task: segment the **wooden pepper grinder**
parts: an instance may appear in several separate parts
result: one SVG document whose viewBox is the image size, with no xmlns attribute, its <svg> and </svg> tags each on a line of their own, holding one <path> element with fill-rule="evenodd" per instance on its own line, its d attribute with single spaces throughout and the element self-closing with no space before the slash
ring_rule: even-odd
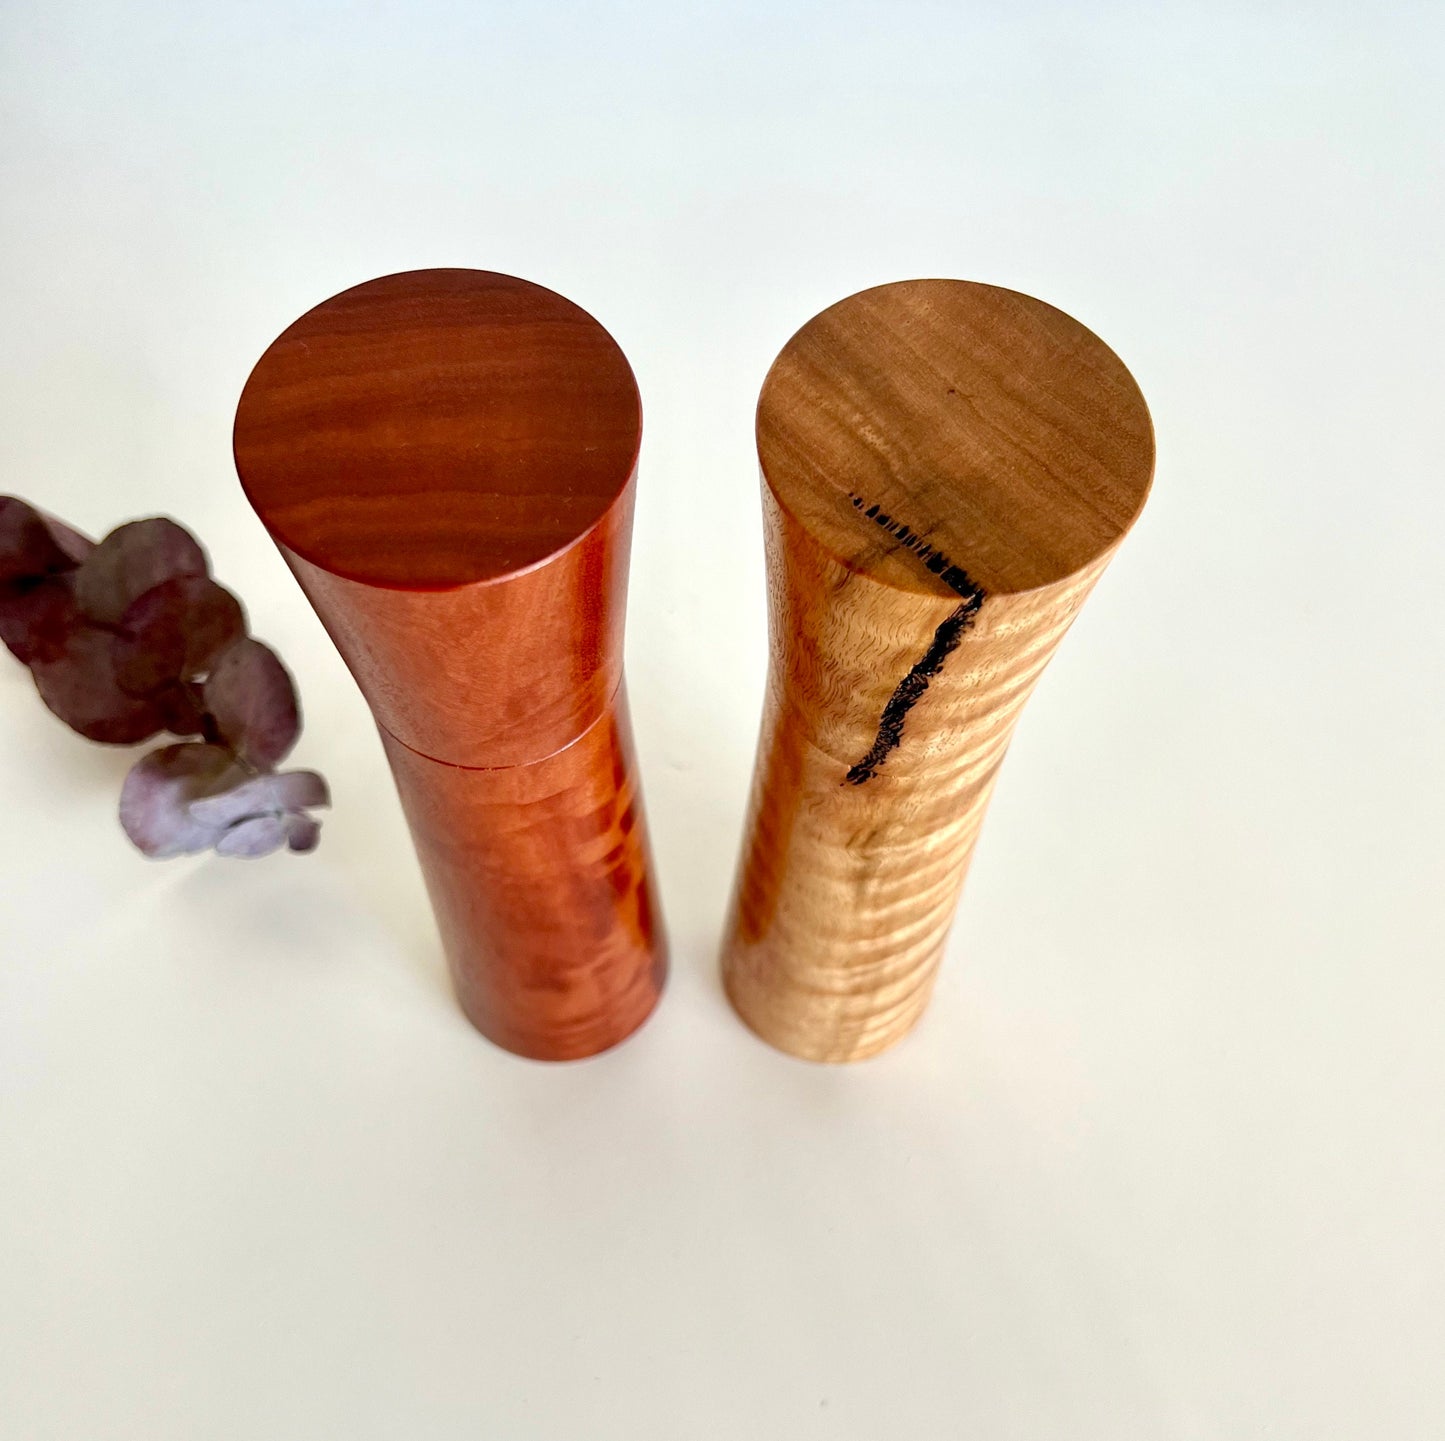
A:
<svg viewBox="0 0 1445 1441">
<path fill-rule="evenodd" d="M 722 958 L 726 990 L 743 1020 L 771 1044 L 808 1060 L 845 1062 L 875 1054 L 901 1037 L 923 1012 L 999 766 L 1022 707 L 1049 658 L 1144 503 L 1153 470 L 1152 426 L 1140 391 L 1120 360 L 1089 330 L 1051 306 L 1009 290 L 960 281 L 921 280 L 870 288 L 825 310 L 791 338 L 766 377 L 757 413 L 770 603 L 770 673 L 744 849 Z"/>
<path fill-rule="evenodd" d="M 652 1012 L 666 973 L 665 947 L 651 894 L 650 865 L 622 678 L 624 609 L 641 415 L 634 375 L 616 343 L 590 315 L 552 291 L 509 276 L 449 268 L 388 276 L 345 291 L 308 312 L 269 346 L 240 397 L 234 433 L 236 465 L 245 491 L 347 663 L 376 718 L 415 842 L 462 1008 L 482 1033 L 506 1049 L 543 1060 L 585 1057 L 623 1040 Z"/>
</svg>

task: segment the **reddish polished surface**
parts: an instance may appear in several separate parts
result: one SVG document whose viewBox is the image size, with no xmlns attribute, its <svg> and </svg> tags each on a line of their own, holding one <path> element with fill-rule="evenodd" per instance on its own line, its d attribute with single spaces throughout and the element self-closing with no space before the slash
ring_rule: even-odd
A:
<svg viewBox="0 0 1445 1441">
<path fill-rule="evenodd" d="M 242 484 L 332 637 L 379 721 L 465 1011 L 486 1035 L 523 1055 L 564 1060 L 606 1048 L 632 1031 L 654 1006 L 665 972 L 665 950 L 650 896 L 649 863 L 621 686 L 623 626 L 640 412 L 635 380 L 615 341 L 581 309 L 545 288 L 485 271 L 437 270 L 385 277 L 334 296 L 285 330 L 255 367 L 238 406 L 234 447 Z"/>
<path fill-rule="evenodd" d="M 632 372 L 616 342 L 591 316 L 559 294 L 515 277 L 466 269 L 438 269 L 385 276 L 341 292 L 299 318 L 272 343 L 246 382 L 233 436 L 238 470 L 247 495 L 278 541 L 322 570 L 369 585 L 403 589 L 444 589 L 513 573 L 552 555 L 589 529 L 614 502 L 635 468 L 641 430 L 640 402 Z"/>
<path fill-rule="evenodd" d="M 622 641 L 634 491 L 631 483 L 587 533 L 548 562 L 505 577 L 440 592 L 378 589 L 323 571 L 281 545 L 283 553 L 383 727 L 416 751 L 454 764 L 488 767 L 522 764 L 564 747 L 602 715 L 622 675 Z"/>
<path fill-rule="evenodd" d="M 666 976 L 650 881 L 650 864 L 625 701 L 620 702 L 573 744 L 542 762 L 494 770 L 459 769 L 423 758 L 382 733 L 449 958 L 460 1004 L 479 1030 L 508 1050 L 543 1059 L 568 1059 L 593 1054 L 618 1043 L 638 1027 L 654 1007 Z"/>
<path fill-rule="evenodd" d="M 486 271 L 438 270 L 383 277 L 325 301 L 284 331 L 256 365 L 241 397 L 235 424 L 236 465 L 246 492 L 295 572 L 382 725 L 414 750 L 454 764 L 491 768 L 538 759 L 569 743 L 598 719 L 620 680 L 633 489 L 641 410 L 630 367 L 608 333 L 581 309 L 547 289 Z"/>
</svg>

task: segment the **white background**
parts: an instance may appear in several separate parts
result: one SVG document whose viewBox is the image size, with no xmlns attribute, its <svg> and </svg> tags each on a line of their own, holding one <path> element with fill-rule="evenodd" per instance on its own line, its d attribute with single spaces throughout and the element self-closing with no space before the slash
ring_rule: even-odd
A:
<svg viewBox="0 0 1445 1441">
<path fill-rule="evenodd" d="M 155 5 L 8 0 L 0 26 L 0 482 L 93 533 L 164 511 L 193 526 L 298 678 L 309 722 L 295 761 L 327 772 L 336 800 L 314 857 L 148 863 L 126 847 L 113 812 L 130 753 L 91 747 L 44 712 L 22 667 L 0 659 L 0 1437 L 596 1441 L 1439 1437 L 1445 1433 L 1442 710 L 1445 705 L 1441 337 L 1445 314 L 1445 11 L 1438 5 L 637 4 Z M 372 275 L 439 264 L 507 270 L 562 290 L 608 325 L 636 366 L 647 414 L 628 641 L 629 673 L 675 967 L 663 1008 L 628 1046 L 595 1061 L 548 1069 L 481 1042 L 454 1009 L 381 750 L 353 685 L 241 497 L 228 456 L 233 405 L 249 367 L 281 327 L 322 298 Z M 1154 410 L 1161 451 L 1154 498 L 1029 706 L 1001 781 L 931 1012 L 897 1050 L 857 1068 L 818 1068 L 771 1052 L 732 1019 L 714 973 L 765 673 L 763 578 L 751 411 L 767 363 L 804 319 L 862 286 L 923 274 L 982 279 L 1042 296 L 1096 329 L 1131 366 Z"/>
</svg>

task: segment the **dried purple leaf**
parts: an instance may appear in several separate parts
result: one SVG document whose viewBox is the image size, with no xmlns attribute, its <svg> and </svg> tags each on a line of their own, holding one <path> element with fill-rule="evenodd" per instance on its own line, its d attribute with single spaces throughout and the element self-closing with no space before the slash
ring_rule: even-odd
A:
<svg viewBox="0 0 1445 1441">
<path fill-rule="evenodd" d="M 288 842 L 288 831 L 282 816 L 265 815 L 242 820 L 227 828 L 216 841 L 215 848 L 219 855 L 240 858 L 258 858 L 273 853 Z"/>
<path fill-rule="evenodd" d="M 182 742 L 160 748 L 142 758 L 128 774 L 120 797 L 120 821 L 127 835 L 140 850 L 154 859 L 204 851 L 216 843 L 224 829 L 192 815 L 192 803 L 217 791 L 244 774 L 224 748 L 192 742 Z"/>
<path fill-rule="evenodd" d="M 74 566 L 79 566 L 96 547 L 96 542 L 69 526 L 49 515 L 42 515 L 43 520 L 60 550 Z"/>
<path fill-rule="evenodd" d="M 119 623 L 130 604 L 151 589 L 176 576 L 208 574 L 205 552 L 187 531 L 169 518 L 156 517 L 123 524 L 103 539 L 79 566 L 76 576 L 77 598 L 82 610 L 94 620 L 111 625 Z"/>
<path fill-rule="evenodd" d="M 290 812 L 283 818 L 287 829 L 287 843 L 290 850 L 297 853 L 304 853 L 313 850 L 318 843 L 322 824 L 311 816 L 297 812 Z"/>
<path fill-rule="evenodd" d="M 328 784 L 322 776 L 314 771 L 301 770 L 282 773 L 275 776 L 277 797 L 286 809 L 293 812 L 320 807 L 330 807 L 331 801 Z"/>
<path fill-rule="evenodd" d="M 157 707 L 147 699 L 129 696 L 116 684 L 111 637 L 107 632 L 82 624 L 70 629 L 58 654 L 33 657 L 30 663 L 36 686 L 47 707 L 70 727 L 87 738 L 104 744 L 133 744 L 149 739 L 164 728 L 164 721 Z"/>
<path fill-rule="evenodd" d="M 329 804 L 329 794 L 323 778 L 311 771 L 295 771 L 278 774 L 268 773 L 254 776 L 233 788 L 196 802 L 193 808 L 196 818 L 213 824 L 228 825 L 263 814 L 279 815 L 285 812 Z"/>
<path fill-rule="evenodd" d="M 178 682 L 157 692 L 149 698 L 162 719 L 164 729 L 175 736 L 200 736 L 206 733 L 206 719 L 199 703 L 197 687 L 186 682 Z M 208 742 L 214 738 L 207 736 Z"/>
<path fill-rule="evenodd" d="M 82 621 L 74 600 L 72 579 L 68 574 L 59 573 L 40 580 L 15 581 L 0 585 L 0 637 L 19 661 L 29 665 L 41 660 L 54 659 L 62 654 L 72 629 Z"/>
<path fill-rule="evenodd" d="M 203 740 L 163 746 L 134 765 L 121 792 L 120 818 L 127 835 L 147 856 L 164 857 L 215 848 L 222 855 L 256 857 L 286 846 L 297 853 L 314 849 L 321 825 L 305 808 L 330 804 L 326 783 L 312 771 L 273 774 L 272 768 L 294 745 L 301 722 L 291 678 L 271 649 L 245 636 L 245 616 L 237 599 L 209 578 L 205 553 L 186 530 L 164 517 L 129 523 L 98 544 L 15 497 L 0 497 L 0 638 L 31 669 L 41 696 L 52 711 L 79 733 L 102 743 L 133 744 L 164 729 Z"/>
<path fill-rule="evenodd" d="M 218 655 L 245 634 L 245 618 L 241 605 L 231 593 L 204 575 L 176 576 L 151 588 L 128 606 L 120 622 L 120 631 L 115 639 L 117 679 L 122 688 L 133 695 L 148 695 L 177 681 L 194 679 L 208 671 Z"/>
<path fill-rule="evenodd" d="M 76 561 L 67 548 L 68 540 L 83 541 L 83 537 L 47 517 L 18 497 L 0 496 L 0 582 L 32 580 L 74 568 Z"/>
<path fill-rule="evenodd" d="M 251 637 L 236 642 L 220 655 L 202 688 L 204 706 L 215 723 L 220 739 L 232 748 L 241 759 L 261 770 L 269 770 L 290 751 L 300 731 L 299 708 L 290 676 L 274 652 Z"/>
</svg>

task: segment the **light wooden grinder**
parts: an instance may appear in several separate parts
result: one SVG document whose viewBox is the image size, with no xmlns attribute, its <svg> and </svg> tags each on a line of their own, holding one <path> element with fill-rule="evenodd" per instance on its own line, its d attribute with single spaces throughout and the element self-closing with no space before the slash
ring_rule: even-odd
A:
<svg viewBox="0 0 1445 1441">
<path fill-rule="evenodd" d="M 920 280 L 876 287 L 839 302 L 809 322 L 787 343 L 764 382 L 757 414 L 770 604 L 770 670 L 745 842 L 722 958 L 725 987 L 741 1018 L 769 1043 L 808 1060 L 847 1061 L 870 1056 L 901 1038 L 925 1009 L 993 785 L 1020 711 L 1045 665 L 1144 503 L 1153 471 L 1153 429 L 1140 391 L 1120 360 L 1090 331 L 1057 309 L 1013 291 L 956 280 Z"/>
<path fill-rule="evenodd" d="M 453 268 L 391 275 L 345 291 L 305 314 L 271 345 L 248 378 L 235 419 L 235 457 L 243 487 L 347 663 L 375 716 L 416 846 L 461 1004 L 478 1029 L 500 1045 L 526 1056 L 561 1060 L 593 1054 L 627 1037 L 654 1008 L 666 971 L 665 947 L 651 897 L 650 865 L 622 682 L 622 634 L 641 413 L 634 377 L 616 342 L 588 314 L 550 290 L 503 275 Z"/>
</svg>

